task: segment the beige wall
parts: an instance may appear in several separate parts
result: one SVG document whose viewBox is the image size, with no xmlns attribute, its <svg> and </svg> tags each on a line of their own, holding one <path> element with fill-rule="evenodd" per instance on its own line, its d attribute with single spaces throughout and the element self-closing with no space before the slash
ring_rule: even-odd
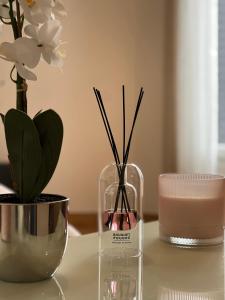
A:
<svg viewBox="0 0 225 300">
<path fill-rule="evenodd" d="M 46 191 L 68 195 L 71 199 L 71 211 L 81 212 L 96 211 L 97 205 L 98 176 L 104 165 L 111 161 L 112 157 L 92 89 L 93 84 L 102 90 L 117 138 L 120 143 L 121 113 L 120 108 L 122 83 L 126 84 L 129 120 L 134 109 L 134 102 L 137 96 L 139 87 L 143 85 L 145 89 L 145 95 L 142 109 L 140 113 L 134 139 L 131 158 L 141 166 L 145 177 L 145 194 L 144 205 L 145 211 L 157 211 L 157 177 L 163 168 L 163 118 L 165 58 L 165 0 L 84 0 L 66 0 L 66 4 L 69 15 L 65 22 L 64 39 L 68 42 L 66 46 L 67 57 L 63 71 L 55 70 L 43 63 L 37 68 L 38 82 L 29 86 L 29 111 L 32 116 L 41 109 L 53 108 L 61 115 L 64 121 L 65 133 L 63 148 L 59 164 L 54 176 Z M 6 80 L 5 85 L 0 88 L 0 106 L 2 112 L 6 112 L 9 107 L 15 105 L 14 86 L 8 79 L 9 64 L 0 61 L 1 74 L 0 80 Z M 1 161 L 7 159 L 5 144 L 0 144 Z M 1 129 L 1 141 L 3 135 Z"/>
</svg>

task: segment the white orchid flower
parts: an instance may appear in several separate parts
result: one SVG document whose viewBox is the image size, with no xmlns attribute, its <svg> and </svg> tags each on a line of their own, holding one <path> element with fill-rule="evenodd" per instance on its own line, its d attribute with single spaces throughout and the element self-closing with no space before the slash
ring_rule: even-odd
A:
<svg viewBox="0 0 225 300">
<path fill-rule="evenodd" d="M 25 34 L 32 38 L 32 39 L 36 44 L 36 49 L 32 53 L 35 61 L 40 60 L 41 55 L 48 64 L 60 67 L 63 65 L 63 61 L 61 53 L 59 52 L 59 48 L 61 44 L 61 40 L 60 39 L 61 35 L 62 27 L 60 22 L 56 20 L 51 20 L 44 24 L 40 27 L 36 27 L 30 24 L 26 26 L 24 30 Z"/>
<path fill-rule="evenodd" d="M 32 51 L 35 51 L 36 45 L 32 39 L 26 38 L 20 38 L 11 43 L 5 42 L 0 45 L 0 58 L 14 63 L 17 70 L 17 71 L 22 78 L 29 80 L 36 80 L 37 78 L 35 74 L 28 69 L 29 68 L 34 68 L 37 64 L 38 62 L 34 56 L 33 58 Z"/>
<path fill-rule="evenodd" d="M 7 19 L 9 19 L 10 18 L 9 13 L 9 11 L 8 0 L 0 0 L 0 17 Z"/>
<path fill-rule="evenodd" d="M 52 0 L 19 0 L 19 2 L 24 12 L 24 16 L 26 20 L 32 24 L 36 25 L 45 23 L 47 21 L 52 18 L 52 11 L 53 5 Z"/>
<path fill-rule="evenodd" d="M 62 1 L 60 0 L 53 0 L 53 7 L 52 11 L 55 16 L 60 17 L 64 17 L 68 14 L 67 13 L 64 6 Z"/>
</svg>

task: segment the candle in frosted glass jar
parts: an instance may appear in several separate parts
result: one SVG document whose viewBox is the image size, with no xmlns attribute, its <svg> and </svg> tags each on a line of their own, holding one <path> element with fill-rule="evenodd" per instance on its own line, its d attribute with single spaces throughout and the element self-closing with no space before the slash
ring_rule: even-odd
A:
<svg viewBox="0 0 225 300">
<path fill-rule="evenodd" d="M 163 174 L 159 176 L 159 225 L 160 237 L 161 239 L 172 243 L 191 246 L 198 245 L 209 245 L 218 244 L 223 242 L 223 230 L 224 208 L 224 177 L 219 175 L 197 174 Z"/>
</svg>

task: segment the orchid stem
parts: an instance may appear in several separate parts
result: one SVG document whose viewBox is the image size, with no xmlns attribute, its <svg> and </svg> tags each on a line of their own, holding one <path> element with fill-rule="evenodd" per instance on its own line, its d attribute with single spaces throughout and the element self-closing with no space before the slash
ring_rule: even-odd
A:
<svg viewBox="0 0 225 300">
<path fill-rule="evenodd" d="M 23 111 L 25 113 L 27 113 L 27 98 L 26 94 L 27 90 L 27 85 L 25 80 L 17 73 L 17 85 L 16 83 L 17 89 L 17 101 L 16 105 L 17 109 Z"/>
<path fill-rule="evenodd" d="M 16 2 L 16 17 L 14 16 L 13 5 L 13 1 L 15 0 L 9 0 L 9 13 L 11 21 L 11 25 L 13 30 L 14 38 L 15 40 L 21 37 L 22 37 L 23 18 L 22 20 L 21 18 L 20 9 L 20 5 L 18 1 L 18 0 L 14 1 Z M 27 94 L 26 96 L 27 90 L 27 85 L 25 80 L 17 73 L 17 80 L 13 80 L 14 83 L 16 83 L 17 94 L 16 107 L 17 109 L 22 111 L 27 114 Z"/>
<path fill-rule="evenodd" d="M 9 13 L 11 21 L 12 29 L 13 29 L 14 39 L 17 40 L 15 39 L 19 38 L 19 36 L 18 25 L 15 16 L 14 18 L 13 4 L 13 0 L 9 0 Z"/>
<path fill-rule="evenodd" d="M 20 6 L 19 2 L 17 1 L 19 0 L 16 0 L 16 4 L 17 20 L 17 24 L 19 37 L 22 37 L 22 26 L 23 26 L 21 22 Z"/>
</svg>

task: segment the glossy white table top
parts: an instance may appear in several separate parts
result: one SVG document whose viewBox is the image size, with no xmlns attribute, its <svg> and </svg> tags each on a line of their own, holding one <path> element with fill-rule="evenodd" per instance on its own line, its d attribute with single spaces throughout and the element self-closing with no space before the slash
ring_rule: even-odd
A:
<svg viewBox="0 0 225 300">
<path fill-rule="evenodd" d="M 177 248 L 158 240 L 158 222 L 145 224 L 144 252 L 143 261 L 143 270 L 141 267 L 141 260 L 136 259 L 131 262 L 124 262 L 113 265 L 108 262 L 101 261 L 100 272 L 98 271 L 99 267 L 99 262 L 97 253 L 98 239 L 97 234 L 93 234 L 69 238 L 67 250 L 62 263 L 56 274 L 54 279 L 37 283 L 27 284 L 15 284 L 0 282 L 0 299 L 9 300 L 56 300 L 60 299 L 71 300 L 119 299 L 124 300 L 148 300 L 152 299 L 175 300 L 206 300 L 225 299 L 224 294 L 224 245 L 205 248 Z M 120 296 L 112 297 L 113 293 Z"/>
</svg>

